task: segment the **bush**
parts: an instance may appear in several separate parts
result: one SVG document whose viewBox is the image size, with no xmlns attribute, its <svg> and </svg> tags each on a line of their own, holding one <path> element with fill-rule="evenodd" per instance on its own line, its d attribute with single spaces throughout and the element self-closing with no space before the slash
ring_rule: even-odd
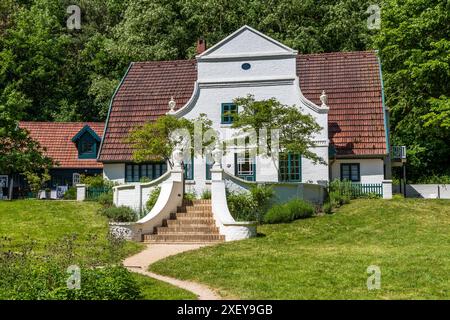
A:
<svg viewBox="0 0 450 320">
<path fill-rule="evenodd" d="M 136 221 L 137 215 L 131 208 L 124 206 L 117 207 L 113 206 L 109 207 L 107 207 L 100 209 L 100 213 L 105 216 L 112 221 L 117 222 L 131 222 Z"/>
<path fill-rule="evenodd" d="M 197 199 L 197 195 L 196 195 L 195 191 L 190 191 L 192 192 L 185 192 L 184 195 L 184 199 L 189 201 L 193 201 L 193 200 Z"/>
<path fill-rule="evenodd" d="M 274 195 L 274 191 L 271 187 L 263 185 L 258 185 L 251 188 L 249 193 L 243 193 L 231 192 L 227 193 L 227 202 L 231 215 L 238 221 L 256 221 L 261 223 L 263 221 L 263 217 L 267 210 L 270 206 Z"/>
<path fill-rule="evenodd" d="M 80 181 L 82 184 L 86 184 L 86 186 L 96 188 L 107 187 L 111 188 L 116 184 L 111 181 L 104 179 L 102 175 L 95 175 L 91 176 L 81 175 L 80 177 Z"/>
<path fill-rule="evenodd" d="M 201 199 L 211 199 L 211 191 L 207 189 L 203 190 L 203 191 L 201 195 Z"/>
<path fill-rule="evenodd" d="M 334 207 L 339 207 L 344 204 L 344 200 L 338 190 L 334 191 L 330 191 L 328 195 L 329 200 L 330 204 Z"/>
<path fill-rule="evenodd" d="M 111 190 L 110 192 L 104 193 L 98 196 L 97 201 L 104 207 L 109 207 L 113 206 L 113 193 Z"/>
<path fill-rule="evenodd" d="M 254 204 L 255 202 L 256 208 L 255 206 L 257 216 L 256 217 L 256 221 L 262 222 L 263 217 L 271 205 L 272 204 L 272 200 L 274 196 L 274 192 L 272 188 L 268 186 L 264 185 L 258 185 L 251 188 L 250 191 Z"/>
<path fill-rule="evenodd" d="M 34 254 L 28 244 L 23 244 L 15 248 L 14 254 L 0 247 L 0 300 L 48 300 L 52 299 L 65 300 L 132 300 L 142 298 L 139 286 L 129 271 L 125 267 L 108 265 L 101 268 L 96 268 L 91 265 L 79 265 L 80 289 L 72 289 L 68 288 L 69 273 L 67 267 L 73 263 L 74 251 L 75 246 L 70 246 L 64 259 L 53 253 L 45 256 L 38 256 Z"/>
<path fill-rule="evenodd" d="M 432 175 L 426 176 L 421 178 L 416 181 L 416 183 L 421 184 L 450 184 L 450 175 L 438 175 L 434 174 Z"/>
<path fill-rule="evenodd" d="M 364 194 L 359 198 L 368 199 L 378 199 L 382 197 L 380 195 L 376 193 L 371 192 L 369 193 Z"/>
<path fill-rule="evenodd" d="M 257 206 L 255 201 L 250 193 L 246 193 L 228 192 L 227 195 L 227 203 L 231 214 L 236 221 L 258 221 L 257 213 L 257 209 L 256 211 Z"/>
<path fill-rule="evenodd" d="M 77 191 L 75 187 L 70 187 L 64 194 L 63 199 L 66 200 L 76 200 Z"/>
<path fill-rule="evenodd" d="M 299 219 L 311 217 L 314 213 L 314 207 L 309 203 L 299 199 L 294 199 L 284 204 L 276 205 L 270 208 L 264 217 L 264 222 L 269 224 L 278 223 L 284 223 Z"/>
<path fill-rule="evenodd" d="M 328 214 L 332 214 L 333 212 L 333 207 L 331 203 L 330 202 L 326 202 L 325 204 L 324 202 L 322 209 L 323 213 Z"/>
<path fill-rule="evenodd" d="M 393 194 L 392 199 L 393 200 L 403 200 L 404 198 L 405 197 L 401 194 Z"/>
<path fill-rule="evenodd" d="M 146 203 L 146 207 L 148 211 L 152 211 L 151 210 L 154 206 L 156 203 L 161 191 L 161 187 L 157 186 L 159 187 L 154 188 L 150 193 L 149 198 Z"/>
<path fill-rule="evenodd" d="M 148 177 L 143 176 L 145 177 L 141 177 L 139 181 L 141 183 L 147 183 L 152 181 L 153 180 Z"/>
</svg>

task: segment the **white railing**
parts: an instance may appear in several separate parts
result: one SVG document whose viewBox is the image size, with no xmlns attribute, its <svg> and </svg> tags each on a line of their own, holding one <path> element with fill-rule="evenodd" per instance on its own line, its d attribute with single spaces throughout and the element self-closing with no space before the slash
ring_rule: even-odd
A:
<svg viewBox="0 0 450 320">
<path fill-rule="evenodd" d="M 406 159 L 406 146 L 393 146 L 392 149 L 392 158 L 395 159 Z"/>
</svg>

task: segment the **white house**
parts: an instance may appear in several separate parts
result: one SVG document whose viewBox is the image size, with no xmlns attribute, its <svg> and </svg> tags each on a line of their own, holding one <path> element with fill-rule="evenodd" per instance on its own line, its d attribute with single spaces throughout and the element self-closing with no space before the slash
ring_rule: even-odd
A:
<svg viewBox="0 0 450 320">
<path fill-rule="evenodd" d="M 299 155 L 291 155 L 279 164 L 283 182 L 278 180 L 277 171 L 271 160 L 261 156 L 251 157 L 237 147 L 221 157 L 221 166 L 227 187 L 245 188 L 245 183 L 260 182 L 279 183 L 280 194 L 286 194 L 283 188 L 287 188 L 297 194 L 301 192 L 305 196 L 310 191 L 297 187 L 308 185 L 322 185 L 333 179 L 346 179 L 361 183 L 380 184 L 390 175 L 387 113 L 385 109 L 379 60 L 375 52 L 347 52 L 304 55 L 245 25 L 206 51 L 204 42 L 198 43 L 199 52 L 195 60 L 136 62 L 132 63 L 112 98 L 98 159 L 103 165 L 105 178 L 127 185 L 138 184 L 143 177 L 159 180 L 168 169 L 165 163 L 135 163 L 132 158 L 132 150 L 124 140 L 132 128 L 166 114 L 193 119 L 204 113 L 213 123 L 213 127 L 224 137 L 230 135 L 233 112 L 239 112 L 238 107 L 233 104 L 233 99 L 251 94 L 258 100 L 275 98 L 284 104 L 297 106 L 302 112 L 312 115 L 323 128 L 314 140 L 316 145 L 313 151 L 324 159 L 327 164 L 315 164 Z M 203 190 L 211 188 L 212 156 L 197 156 L 192 159 L 189 155 L 184 157 L 186 186 L 200 194 Z M 131 194 L 116 201 L 123 204 L 142 208 L 143 199 L 136 205 L 136 199 Z"/>
</svg>

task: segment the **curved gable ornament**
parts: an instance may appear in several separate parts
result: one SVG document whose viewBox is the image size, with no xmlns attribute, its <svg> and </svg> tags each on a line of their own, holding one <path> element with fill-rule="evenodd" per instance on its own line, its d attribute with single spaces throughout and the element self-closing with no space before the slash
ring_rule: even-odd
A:
<svg viewBox="0 0 450 320">
<path fill-rule="evenodd" d="M 301 101 L 308 107 L 312 110 L 318 113 L 328 113 L 329 109 L 329 108 L 326 104 L 325 106 L 322 102 L 322 106 L 320 106 L 309 100 L 304 96 L 300 88 L 299 79 L 297 75 L 295 82 L 296 89 Z"/>
</svg>

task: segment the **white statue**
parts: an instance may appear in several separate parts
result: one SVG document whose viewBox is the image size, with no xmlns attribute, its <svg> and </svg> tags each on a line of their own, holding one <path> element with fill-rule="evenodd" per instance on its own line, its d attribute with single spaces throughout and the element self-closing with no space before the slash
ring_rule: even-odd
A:
<svg viewBox="0 0 450 320">
<path fill-rule="evenodd" d="M 322 96 L 321 94 L 320 99 L 322 103 L 322 107 L 327 107 L 328 97 L 325 92 L 325 90 L 322 91 Z"/>
<path fill-rule="evenodd" d="M 222 152 L 219 141 L 217 141 L 214 149 L 212 152 L 212 156 L 214 161 L 213 168 L 216 169 L 220 169 L 222 168 L 221 164 L 222 158 L 223 153 Z"/>
<path fill-rule="evenodd" d="M 174 113 L 175 111 L 176 103 L 172 95 L 171 99 L 168 104 L 169 108 L 169 113 Z"/>
<path fill-rule="evenodd" d="M 172 153 L 172 157 L 174 162 L 174 169 L 181 169 L 181 163 L 183 159 L 183 152 L 180 147 L 178 143 Z"/>
</svg>

